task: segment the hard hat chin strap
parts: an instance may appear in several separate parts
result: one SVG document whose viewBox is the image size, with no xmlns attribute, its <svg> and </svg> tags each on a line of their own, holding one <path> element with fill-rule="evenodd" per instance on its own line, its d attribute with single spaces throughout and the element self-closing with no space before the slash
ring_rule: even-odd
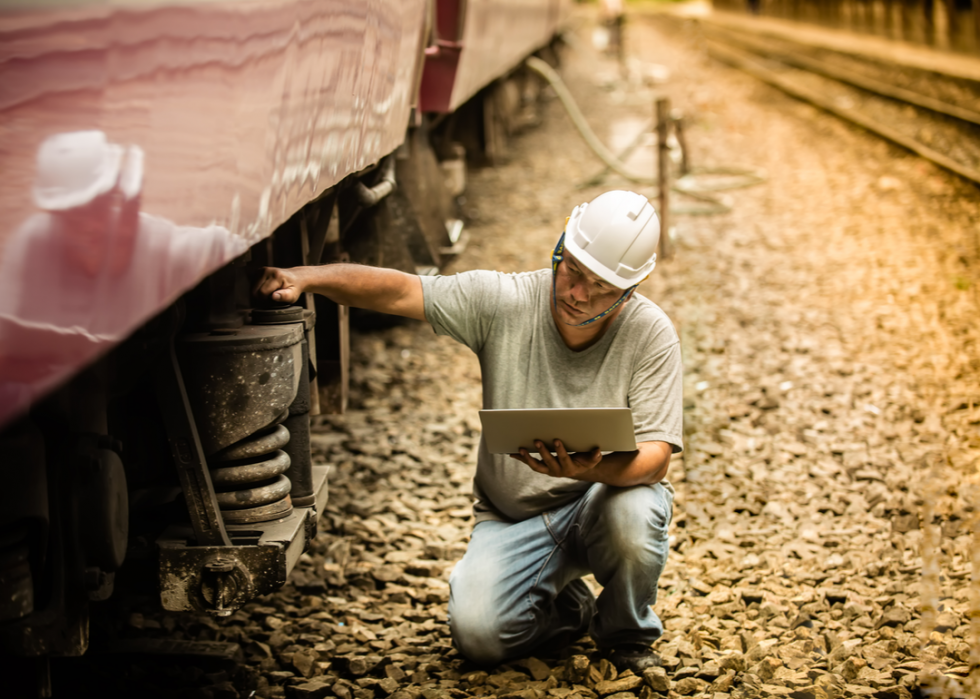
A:
<svg viewBox="0 0 980 699">
<path fill-rule="evenodd" d="M 564 241 L 565 233 L 564 230 L 552 254 L 552 272 L 553 304 L 557 310 L 556 282 L 558 266 L 563 261 L 564 251 Z M 616 308 L 620 306 L 638 286 L 638 284 L 632 286 L 625 290 L 621 296 L 614 304 L 604 311 L 592 318 L 578 324 L 563 323 L 573 327 L 580 327 L 588 325 L 601 319 L 613 312 Z"/>
</svg>

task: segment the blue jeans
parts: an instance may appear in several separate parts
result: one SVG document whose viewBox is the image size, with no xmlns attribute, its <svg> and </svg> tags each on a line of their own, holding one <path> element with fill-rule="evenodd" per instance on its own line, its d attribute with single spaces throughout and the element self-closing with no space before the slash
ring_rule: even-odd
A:
<svg viewBox="0 0 980 699">
<path fill-rule="evenodd" d="M 572 583 L 591 572 L 604 588 L 595 603 L 589 632 L 602 650 L 625 643 L 649 644 L 663 634 L 663 624 L 651 608 L 669 549 L 667 531 L 672 513 L 673 493 L 661 484 L 623 488 L 595 484 L 579 499 L 559 509 L 516 523 L 485 521 L 477 523 L 465 554 L 450 576 L 449 622 L 454 642 L 462 654 L 475 662 L 493 664 L 530 653 L 536 647 L 583 628 L 583 607 L 587 605 L 586 625 L 593 609 L 591 600 L 582 600 L 583 582 Z"/>
</svg>

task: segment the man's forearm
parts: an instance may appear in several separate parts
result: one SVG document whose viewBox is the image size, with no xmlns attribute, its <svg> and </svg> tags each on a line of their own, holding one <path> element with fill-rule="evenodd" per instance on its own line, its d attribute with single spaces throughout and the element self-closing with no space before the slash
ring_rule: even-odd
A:
<svg viewBox="0 0 980 699">
<path fill-rule="evenodd" d="M 424 320 L 424 311 L 421 282 L 417 276 L 390 269 L 339 263 L 327 265 L 282 269 L 268 268 L 256 291 L 260 294 L 271 295 L 275 301 L 294 302 L 294 297 L 303 292 L 310 292 L 320 294 L 339 304 L 359 308 Z"/>
<path fill-rule="evenodd" d="M 371 310 L 378 310 L 398 302 L 403 295 L 408 275 L 395 270 L 351 264 L 339 263 L 312 267 L 296 268 L 301 272 L 305 290 L 326 296 L 338 304 Z"/>
<path fill-rule="evenodd" d="M 628 487 L 637 485 L 658 483 L 665 478 L 669 467 L 671 452 L 669 445 L 661 442 L 651 442 L 638 445 L 639 449 L 634 452 L 614 452 L 603 456 L 601 461 L 592 469 L 582 474 L 579 479 L 621 487 Z"/>
</svg>

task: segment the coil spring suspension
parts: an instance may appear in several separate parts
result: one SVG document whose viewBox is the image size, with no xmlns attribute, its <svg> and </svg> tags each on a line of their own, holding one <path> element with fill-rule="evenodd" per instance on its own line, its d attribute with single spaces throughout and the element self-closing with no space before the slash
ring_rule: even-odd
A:
<svg viewBox="0 0 980 699">
<path fill-rule="evenodd" d="M 290 467 L 290 457 L 281 449 L 290 441 L 290 433 L 284 425 L 280 424 L 288 415 L 288 411 L 280 416 L 273 424 L 222 450 L 208 459 L 212 465 L 211 478 L 223 518 L 228 525 L 269 521 L 288 515 L 293 510 L 289 494 L 291 489 L 290 479 L 283 474 Z"/>
</svg>

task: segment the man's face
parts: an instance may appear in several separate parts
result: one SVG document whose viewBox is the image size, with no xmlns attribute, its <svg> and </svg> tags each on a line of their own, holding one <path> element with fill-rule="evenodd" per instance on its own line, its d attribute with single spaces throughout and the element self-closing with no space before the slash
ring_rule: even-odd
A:
<svg viewBox="0 0 980 699">
<path fill-rule="evenodd" d="M 578 325 L 598 315 L 612 306 L 624 292 L 593 273 L 575 259 L 572 255 L 565 251 L 562 262 L 558 265 L 555 286 L 556 306 L 555 311 L 560 321 L 570 325 Z"/>
</svg>

